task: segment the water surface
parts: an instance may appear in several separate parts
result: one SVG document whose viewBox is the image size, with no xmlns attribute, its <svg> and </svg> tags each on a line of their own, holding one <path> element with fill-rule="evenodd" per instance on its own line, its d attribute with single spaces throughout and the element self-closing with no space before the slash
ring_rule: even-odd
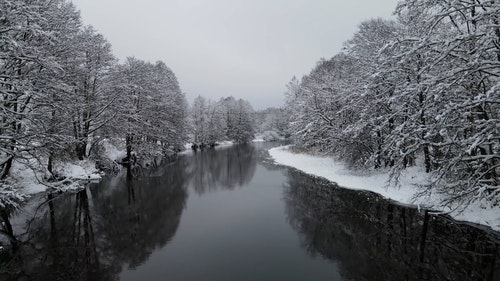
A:
<svg viewBox="0 0 500 281">
<path fill-rule="evenodd" d="M 395 204 L 372 193 L 347 190 L 297 171 L 271 164 L 265 151 L 269 145 L 259 144 L 219 148 L 181 156 L 176 162 L 144 171 L 131 181 L 124 174 L 109 178 L 78 193 L 55 196 L 51 201 L 45 194 L 33 199 L 23 212 L 12 219 L 21 244 L 10 260 L 2 265 L 0 280 L 500 280 L 499 233 L 456 222 L 446 217 L 436 217 L 427 212 Z"/>
</svg>

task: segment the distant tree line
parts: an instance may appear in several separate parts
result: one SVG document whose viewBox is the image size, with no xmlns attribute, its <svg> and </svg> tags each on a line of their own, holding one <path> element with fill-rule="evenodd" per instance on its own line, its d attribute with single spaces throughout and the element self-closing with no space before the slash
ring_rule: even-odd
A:
<svg viewBox="0 0 500 281">
<path fill-rule="evenodd" d="M 254 137 L 254 111 L 251 105 L 248 101 L 241 99 L 237 100 L 232 97 L 223 98 L 216 102 L 198 95 L 194 100 L 190 110 L 191 140 L 195 146 L 213 146 L 220 141 L 233 141 L 237 143 L 243 143 L 250 142 Z"/>
<path fill-rule="evenodd" d="M 79 13 L 69 0 L 44 1 L 40 0 L 2 0 L 0 6 L 0 179 L 5 180 L 15 160 L 29 162 L 35 159 L 51 174 L 55 160 L 86 159 L 104 138 L 113 138 L 124 140 L 129 158 L 133 151 L 139 155 L 164 154 L 181 149 L 187 138 L 187 103 L 174 73 L 164 62 L 149 63 L 135 58 L 128 58 L 122 65 L 114 58 L 109 42 L 91 27 L 82 25 Z"/>
<path fill-rule="evenodd" d="M 282 108 L 278 108 L 270 107 L 265 109 L 257 111 L 255 116 L 256 128 L 257 133 L 263 137 L 267 141 L 271 141 L 284 138 L 289 137 L 289 133 L 287 129 L 287 116 L 285 110 Z"/>
<path fill-rule="evenodd" d="M 331 59 L 319 61 L 314 69 L 299 81 L 294 78 L 288 85 L 285 108 L 288 118 L 289 129 L 297 145 L 316 152 L 335 155 L 353 166 L 373 168 L 389 167 L 392 172 L 392 179 L 397 183 L 399 175 L 408 167 L 419 165 L 428 173 L 432 173 L 432 182 L 426 191 L 446 193 L 451 201 L 467 202 L 471 200 L 486 199 L 496 205 L 500 199 L 499 177 L 500 169 L 500 121 L 500 27 L 499 23 L 500 1 L 473 0 L 457 1 L 406 0 L 399 3 L 395 11 L 396 20 L 372 19 L 360 24 L 359 29 L 345 45 L 344 52 L 336 55 Z"/>
</svg>

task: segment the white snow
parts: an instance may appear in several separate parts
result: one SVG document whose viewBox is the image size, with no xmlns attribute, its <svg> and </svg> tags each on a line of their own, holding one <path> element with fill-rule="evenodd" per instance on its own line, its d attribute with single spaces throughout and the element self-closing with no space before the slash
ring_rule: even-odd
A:
<svg viewBox="0 0 500 281">
<path fill-rule="evenodd" d="M 103 141 L 103 144 L 102 144 L 105 149 L 105 153 L 104 153 L 106 157 L 113 161 L 116 161 L 122 159 L 126 156 L 126 153 L 125 148 L 121 149 L 120 149 L 115 145 L 110 142 L 111 141 L 107 139 Z"/>
<path fill-rule="evenodd" d="M 22 163 L 18 161 L 14 161 L 9 174 L 9 180 L 16 186 L 23 188 L 19 191 L 24 194 L 29 195 L 45 191 L 48 187 L 40 182 L 41 179 L 40 176 L 36 174 L 32 169 L 28 167 L 26 163 Z"/>
<path fill-rule="evenodd" d="M 102 177 L 99 171 L 95 166 L 95 162 L 90 160 L 82 160 L 71 163 L 67 163 L 69 162 L 58 164 L 56 168 L 58 174 L 67 178 L 78 180 L 100 180 Z"/>
<path fill-rule="evenodd" d="M 500 211 L 498 207 L 488 207 L 488 204 L 481 204 L 481 202 L 475 202 L 463 208 L 445 207 L 442 206 L 443 196 L 439 194 L 428 195 L 423 197 L 417 197 L 419 189 L 415 186 L 421 184 L 426 184 L 428 180 L 427 174 L 422 170 L 415 167 L 407 169 L 398 186 L 390 186 L 388 182 L 389 178 L 389 172 L 368 172 L 365 174 L 360 174 L 346 168 L 344 164 L 329 157 L 319 156 L 315 156 L 303 153 L 295 153 L 290 150 L 290 146 L 280 146 L 269 150 L 269 154 L 274 160 L 278 164 L 292 167 L 312 175 L 322 177 L 328 180 L 336 183 L 340 186 L 349 189 L 373 191 L 385 197 L 399 202 L 405 204 L 412 204 L 429 208 L 447 213 L 457 220 L 466 221 L 489 226 L 496 231 L 500 231 Z"/>
<path fill-rule="evenodd" d="M 18 193 L 29 197 L 30 196 L 37 193 L 43 192 L 52 187 L 52 183 L 44 182 L 44 176 L 48 175 L 48 173 L 39 162 L 34 159 L 29 160 L 24 159 L 23 161 L 14 161 L 9 174 L 8 181 L 9 185 L 16 187 Z M 67 184 L 58 185 L 58 189 L 64 191 L 81 188 L 81 185 L 78 184 L 78 180 L 99 181 L 102 177 L 100 173 L 95 167 L 95 162 L 90 160 L 82 160 L 84 161 L 68 162 L 60 162 L 55 165 L 53 170 L 60 176 L 62 176 L 69 180 L 71 184 Z M 2 192 L 6 192 L 9 190 L 2 190 Z"/>
<path fill-rule="evenodd" d="M 268 142 L 285 140 L 286 139 L 277 133 L 278 132 L 272 131 L 266 131 L 261 134 L 257 135 L 253 141 L 251 141 L 255 143 L 260 142 Z"/>
<path fill-rule="evenodd" d="M 220 141 L 216 143 L 220 146 L 229 146 L 234 145 L 234 141 L 231 141 L 227 140 L 225 141 Z"/>
<path fill-rule="evenodd" d="M 264 141 L 263 136 L 257 136 L 251 141 L 254 143 L 258 143 L 265 142 L 265 139 Z"/>
</svg>

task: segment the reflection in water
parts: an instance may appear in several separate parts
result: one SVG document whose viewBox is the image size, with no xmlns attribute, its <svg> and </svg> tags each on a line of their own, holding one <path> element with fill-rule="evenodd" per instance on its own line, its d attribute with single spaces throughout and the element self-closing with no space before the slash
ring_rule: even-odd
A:
<svg viewBox="0 0 500 281">
<path fill-rule="evenodd" d="M 162 247 L 172 239 L 177 229 L 187 198 L 184 169 L 182 165 L 169 165 L 160 176 L 143 178 L 139 180 L 128 181 L 125 177 L 116 178 L 74 194 L 68 194 L 53 198 L 49 193 L 47 202 L 39 207 L 37 214 L 29 224 L 29 231 L 22 239 L 23 243 L 8 264 L 2 266 L 0 273 L 0 280 L 115 280 L 123 265 L 135 267 L 146 261 L 155 248 Z M 110 187 L 111 183 L 116 186 L 102 192 L 101 188 Z"/>
<path fill-rule="evenodd" d="M 210 149 L 199 151 L 195 153 L 189 167 L 189 174 L 193 188 L 198 194 L 202 194 L 208 191 L 214 191 L 218 188 L 229 189 L 233 189 L 238 186 L 242 186 L 250 181 L 253 177 L 255 172 L 257 161 L 257 157 L 254 145 L 244 144 L 239 145 L 217 149 Z"/>
<path fill-rule="evenodd" d="M 281 185 L 285 180 L 282 167 L 278 168 L 262 161 L 262 146 L 242 145 L 198 152 L 180 157 L 178 161 L 153 170 L 144 170 L 131 180 L 127 180 L 125 173 L 74 194 L 35 196 L 22 213 L 12 220 L 18 248 L 8 252 L 9 258 L 0 257 L 0 261 L 9 260 L 0 266 L 0 280 L 116 280 L 120 278 L 164 280 L 170 278 L 181 280 L 332 280 L 332 277 L 345 280 L 500 280 L 499 238 L 498 234 L 455 223 L 448 219 L 420 213 L 414 209 L 393 204 L 373 194 L 339 189 L 328 183 L 289 169 L 283 200 Z M 217 192 L 204 197 L 192 196 L 188 204 L 188 186 L 200 194 L 216 190 L 232 190 L 243 185 L 247 188 L 229 192 Z M 283 219 L 283 201 L 285 205 L 290 226 Z M 297 246 L 297 231 L 303 247 Z M 183 227 L 178 227 L 184 212 Z M 178 230 L 177 239 L 169 245 Z M 30 217 L 26 224 L 22 217 Z M 312 260 L 310 256 L 324 257 Z M 192 275 L 199 278 L 183 278 Z"/>
<path fill-rule="evenodd" d="M 289 174 L 289 181 L 285 186 L 286 208 L 288 219 L 293 228 L 299 233 L 303 247 L 312 255 L 319 255 L 338 262 L 342 276 L 348 280 L 500 280 L 500 237 L 497 233 L 485 231 L 466 225 L 461 225 L 446 218 L 431 215 L 427 212 L 421 214 L 415 209 L 393 204 L 371 193 L 362 193 L 338 188 L 320 179 L 316 179 L 291 170 Z"/>
<path fill-rule="evenodd" d="M 218 188 L 231 189 L 249 182 L 255 173 L 257 159 L 254 147 L 249 145 L 239 145 L 231 148 L 211 149 L 196 153 L 189 157 L 181 157 L 175 162 L 156 169 L 143 170 L 131 179 L 124 171 L 120 176 L 104 180 L 99 184 L 76 193 L 57 196 L 50 194 L 38 208 L 34 217 L 28 224 L 28 231 L 20 237 L 22 243 L 8 263 L 0 267 L 0 280 L 116 280 L 123 267 L 135 268 L 144 263 L 155 249 L 162 248 L 175 236 L 187 198 L 187 187 L 190 182 L 197 193 L 201 194 L 208 190 L 212 191 Z"/>
<path fill-rule="evenodd" d="M 101 217 L 103 230 L 109 239 L 109 245 L 113 252 L 115 261 L 121 264 L 127 264 L 133 268 L 143 263 L 155 249 L 165 246 L 173 237 L 179 224 L 181 215 L 184 208 L 187 196 L 182 169 L 178 169 L 178 165 L 171 165 L 161 177 L 150 177 L 144 178 L 139 181 L 125 181 L 122 189 L 116 189 L 110 196 L 96 202 L 96 209 Z"/>
</svg>

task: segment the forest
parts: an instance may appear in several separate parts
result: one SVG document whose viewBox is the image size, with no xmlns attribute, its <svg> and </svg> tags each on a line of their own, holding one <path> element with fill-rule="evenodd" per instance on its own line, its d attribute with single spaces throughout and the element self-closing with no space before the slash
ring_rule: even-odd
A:
<svg viewBox="0 0 500 281">
<path fill-rule="evenodd" d="M 98 158 L 99 143 L 108 138 L 119 138 L 125 140 L 127 152 L 136 151 L 140 153 L 163 153 L 180 148 L 185 139 L 187 103 L 173 72 L 164 62 L 149 63 L 132 57 L 121 63 L 113 56 L 110 43 L 90 26 L 83 26 L 79 13 L 71 2 L 66 0 L 48 1 L 6 1 L 0 2 L 0 88 L 1 94 L 0 149 L 0 169 L 2 208 L 15 204 L 15 199 L 22 199 L 22 194 L 15 194 L 20 187 L 8 176 L 14 164 L 22 164 L 38 173 L 39 179 L 50 187 L 57 188 L 62 182 L 54 167 L 56 163 L 77 159 L 82 160 L 89 157 Z"/>
<path fill-rule="evenodd" d="M 170 63 L 160 60 L 152 62 L 132 56 L 118 58 L 106 38 L 91 26 L 85 25 L 73 0 L 0 0 L 0 265 L 0 280 L 96 280 L 116 280 L 139 272 L 156 273 L 160 281 L 169 273 L 249 277 L 253 274 L 289 274 L 287 279 L 315 279 L 314 274 L 333 273 L 347 280 L 439 280 L 498 279 L 500 184 L 500 0 L 400 0 L 391 19 L 374 18 L 361 22 L 353 35 L 333 57 L 321 58 L 307 75 L 297 78 L 288 73 L 282 82 L 284 106 L 257 109 L 235 92 L 213 99 L 199 95 L 189 102 Z M 286 141 L 246 146 L 248 142 Z M 273 150 L 289 160 L 281 163 Z"/>
<path fill-rule="evenodd" d="M 5 0 L 0 2 L 0 195 L 0 208 L 13 208 L 26 197 L 21 191 L 23 187 L 10 176 L 13 166 L 22 165 L 36 173 L 38 180 L 50 188 L 57 189 L 68 183 L 58 172 L 58 164 L 87 159 L 102 163 L 110 162 L 102 156 L 105 145 L 110 142 L 126 151 L 125 159 L 164 157 L 180 152 L 189 141 L 197 146 L 214 146 L 218 141 L 250 142 L 258 132 L 268 140 L 290 137 L 296 146 L 308 152 L 328 155 L 347 163 L 354 169 L 390 170 L 392 182 L 397 185 L 399 177 L 409 166 L 421 166 L 433 181 L 423 188 L 424 193 L 442 192 L 452 202 L 483 200 L 492 206 L 498 206 L 500 198 L 499 177 L 500 47 L 499 2 L 478 0 L 456 1 L 405 0 L 398 3 L 393 20 L 373 19 L 361 23 L 357 32 L 345 43 L 343 51 L 329 59 L 321 59 L 309 74 L 299 79 L 293 78 L 286 87 L 284 108 L 270 108 L 256 112 L 248 101 L 229 97 L 215 101 L 199 96 L 189 105 L 174 72 L 162 61 L 151 63 L 131 56 L 121 62 L 113 55 L 111 44 L 91 26 L 85 26 L 76 7 L 68 0 Z"/>
<path fill-rule="evenodd" d="M 126 151 L 124 162 L 139 158 L 146 159 L 169 156 L 183 150 L 190 137 L 194 137 L 193 142 L 209 144 L 222 140 L 233 140 L 239 142 L 246 142 L 254 138 L 252 107 L 248 102 L 230 97 L 214 102 L 200 97 L 195 100 L 194 107 L 190 111 L 185 95 L 181 90 L 175 74 L 163 61 L 152 63 L 131 56 L 121 62 L 113 55 L 111 44 L 91 26 L 85 26 L 76 7 L 69 0 L 43 1 L 27 1 L 7 0 L 0 2 L 0 176 L 0 208 L 13 208 L 27 196 L 22 191 L 24 186 L 9 175 L 15 165 L 34 171 L 38 181 L 52 189 L 59 189 L 67 185 L 70 180 L 60 174 L 59 168 L 69 162 L 87 159 L 100 163 L 101 167 L 113 164 L 104 156 L 105 145 L 111 143 Z"/>
<path fill-rule="evenodd" d="M 345 43 L 343 51 L 330 59 L 321 59 L 311 72 L 300 80 L 293 78 L 287 86 L 285 110 L 289 125 L 288 129 L 296 145 L 312 152 L 334 156 L 354 168 L 391 170 L 391 183 L 397 185 L 399 177 L 409 166 L 421 166 L 432 181 L 422 188 L 424 194 L 443 193 L 448 203 L 466 204 L 475 200 L 482 200 L 488 206 L 498 206 L 500 199 L 499 177 L 500 169 L 499 115 L 500 109 L 500 27 L 499 23 L 500 1 L 409 0 L 398 3 L 393 20 L 373 19 L 361 23 L 357 32 Z"/>
</svg>

